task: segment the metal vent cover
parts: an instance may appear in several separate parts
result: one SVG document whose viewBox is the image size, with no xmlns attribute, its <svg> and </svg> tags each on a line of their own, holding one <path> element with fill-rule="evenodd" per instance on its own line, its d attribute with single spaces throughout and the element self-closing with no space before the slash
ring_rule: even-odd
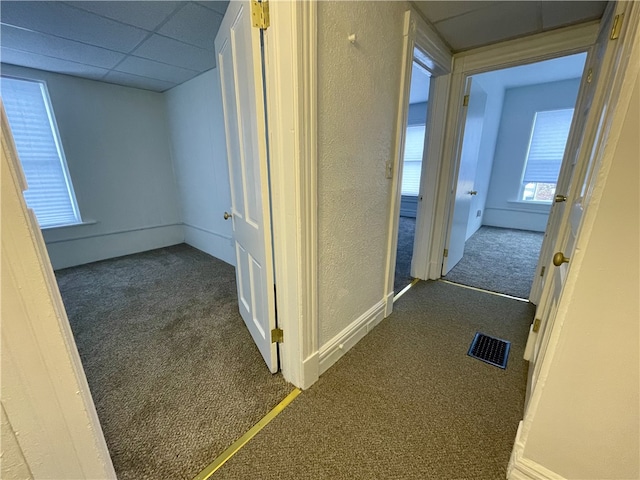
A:
<svg viewBox="0 0 640 480">
<path fill-rule="evenodd" d="M 489 336 L 479 332 L 477 332 L 467 353 L 470 356 L 492 365 L 496 366 L 503 369 L 506 369 L 511 342 Z"/>
</svg>

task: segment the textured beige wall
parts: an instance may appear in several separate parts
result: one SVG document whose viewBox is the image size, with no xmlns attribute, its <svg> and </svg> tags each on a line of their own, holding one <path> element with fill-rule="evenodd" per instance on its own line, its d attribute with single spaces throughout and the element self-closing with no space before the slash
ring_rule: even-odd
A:
<svg viewBox="0 0 640 480">
<path fill-rule="evenodd" d="M 4 407 L 1 407 L 0 428 L 0 478 L 8 480 L 11 479 L 19 479 L 23 480 L 32 479 L 33 477 L 24 457 L 24 454 L 18 442 L 15 434 L 8 420 Z"/>
<path fill-rule="evenodd" d="M 391 182 L 385 176 L 385 162 L 393 160 L 395 127 L 400 89 L 404 12 L 409 8 L 406 2 L 318 2 L 318 133 L 319 313 L 320 347 L 383 298 L 387 236 Z M 358 37 L 354 46 L 349 42 L 348 36 L 353 33 Z"/>
<path fill-rule="evenodd" d="M 564 321 L 562 334 L 524 452 L 525 456 L 569 479 L 636 479 L 640 477 L 640 384 L 639 329 L 640 310 L 638 296 L 640 289 L 640 170 L 638 162 L 640 151 L 640 77 L 636 76 L 634 91 L 624 122 L 588 242 L 570 306 Z"/>
</svg>

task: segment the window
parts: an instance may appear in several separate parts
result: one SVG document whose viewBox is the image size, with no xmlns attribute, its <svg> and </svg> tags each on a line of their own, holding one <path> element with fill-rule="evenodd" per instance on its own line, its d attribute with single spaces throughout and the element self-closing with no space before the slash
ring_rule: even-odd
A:
<svg viewBox="0 0 640 480">
<path fill-rule="evenodd" d="M 29 208 L 33 209 L 41 228 L 68 225 L 82 223 L 75 197 L 45 84 L 41 82 L 11 78 L 2 76 L 0 82 L 0 91 L 17 150 L 28 185 L 28 189 L 24 193 L 25 200 Z"/>
<path fill-rule="evenodd" d="M 418 196 L 420 185 L 420 179 L 424 145 L 426 126 L 424 125 L 408 126 L 405 141 L 401 194 L 408 196 Z"/>
<path fill-rule="evenodd" d="M 562 110 L 542 111 L 535 114 L 526 162 L 520 190 L 520 200 L 550 203 L 553 199 L 557 181 L 567 141 L 574 109 L 563 109 Z"/>
</svg>

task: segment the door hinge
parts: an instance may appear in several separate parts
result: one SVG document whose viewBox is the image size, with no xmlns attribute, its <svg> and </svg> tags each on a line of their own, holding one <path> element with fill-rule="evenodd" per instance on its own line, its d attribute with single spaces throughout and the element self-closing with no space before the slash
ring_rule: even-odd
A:
<svg viewBox="0 0 640 480">
<path fill-rule="evenodd" d="M 590 68 L 588 72 L 587 79 L 587 83 L 591 83 L 592 82 L 593 74 L 593 70 Z"/>
<path fill-rule="evenodd" d="M 445 256 L 443 257 L 448 257 L 448 253 L 449 253 L 448 249 L 444 249 L 443 255 Z"/>
<path fill-rule="evenodd" d="M 539 331 L 541 323 L 541 320 L 536 318 L 533 323 L 533 332 L 537 332 L 536 333 Z"/>
<path fill-rule="evenodd" d="M 279 328 L 276 328 L 271 330 L 271 343 L 283 343 L 283 330 Z"/>
<path fill-rule="evenodd" d="M 468 106 L 469 104 L 469 100 L 470 96 L 469 95 L 465 95 L 463 98 L 463 106 Z"/>
<path fill-rule="evenodd" d="M 620 32 L 621 30 L 624 17 L 624 16 L 623 12 L 622 14 L 616 15 L 613 25 L 610 37 L 611 40 L 615 40 L 615 39 L 619 38 Z"/>
<path fill-rule="evenodd" d="M 543 277 L 545 273 L 546 267 L 547 266 L 543 266 L 541 269 L 541 271 L 540 276 Z"/>
<path fill-rule="evenodd" d="M 261 29 L 266 30 L 270 25 L 269 4 L 267 0 L 258 1 L 256 0 L 251 0 L 251 11 L 253 26 Z"/>
</svg>

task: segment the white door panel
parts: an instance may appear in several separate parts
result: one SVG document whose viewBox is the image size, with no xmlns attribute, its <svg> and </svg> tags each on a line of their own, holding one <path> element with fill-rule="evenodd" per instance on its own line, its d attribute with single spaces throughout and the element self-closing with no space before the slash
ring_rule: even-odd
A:
<svg viewBox="0 0 640 480">
<path fill-rule="evenodd" d="M 252 26 L 250 4 L 244 1 L 230 3 L 215 41 L 221 83 L 232 203 L 231 208 L 236 256 L 236 274 L 239 312 L 271 372 L 277 371 L 278 364 L 276 344 L 271 342 L 271 331 L 275 326 L 275 304 L 267 156 L 260 30 Z"/>
<path fill-rule="evenodd" d="M 590 81 L 584 81 L 579 94 L 578 102 L 558 185 L 558 193 L 568 196 L 566 202 L 556 203 L 551 212 L 540 264 L 546 268 L 545 281 L 538 279 L 540 298 L 535 316 L 539 321 L 539 331 L 535 332 L 531 328 L 527 344 L 525 359 L 531 362 L 530 369 L 531 373 L 527 387 L 527 400 L 533 393 L 554 325 L 557 307 L 569 272 L 572 257 L 577 253 L 576 246 L 584 213 L 588 205 L 588 191 L 597 156 L 597 147 L 606 135 L 606 127 L 602 121 L 612 89 L 618 54 L 621 43 L 609 39 L 615 13 L 619 13 L 628 7 L 623 3 L 609 4 L 602 19 L 598 38 L 589 56 L 585 70 L 585 77 L 590 77 Z M 560 253 L 569 260 L 557 266 L 552 263 L 554 253 Z"/>
<path fill-rule="evenodd" d="M 470 209 L 476 174 L 479 150 L 482 137 L 487 94 L 478 84 L 469 77 L 467 85 L 467 93 L 469 97 L 468 105 L 465 109 L 466 116 L 463 120 L 464 127 L 453 210 L 450 225 L 449 239 L 447 245 L 448 255 L 444 258 L 442 274 L 446 275 L 463 257 Z"/>
</svg>

